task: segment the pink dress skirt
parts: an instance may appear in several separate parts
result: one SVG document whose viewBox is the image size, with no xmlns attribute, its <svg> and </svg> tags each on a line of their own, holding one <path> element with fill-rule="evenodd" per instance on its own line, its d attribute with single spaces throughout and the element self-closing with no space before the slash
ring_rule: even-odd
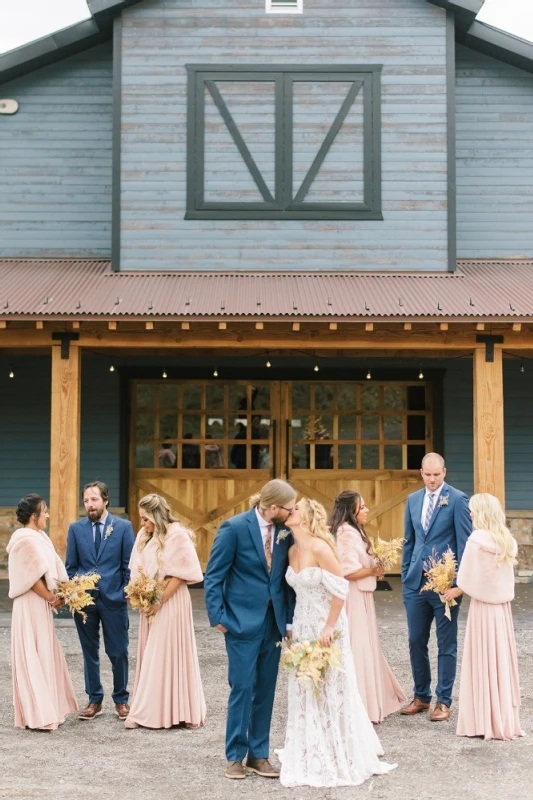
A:
<svg viewBox="0 0 533 800">
<path fill-rule="evenodd" d="M 11 634 L 11 649 L 15 727 L 45 730 L 54 730 L 65 721 L 67 715 L 78 710 L 78 705 L 64 655 L 54 628 L 52 610 L 48 602 L 32 589 L 13 599 Z"/>
<path fill-rule="evenodd" d="M 146 727 L 155 729 L 172 727 L 183 723 L 189 726 L 200 726 L 205 723 L 206 707 L 200 673 L 194 632 L 191 599 L 187 586 L 183 583 L 174 595 L 159 610 L 151 623 L 141 614 L 140 621 L 136 675 L 130 712 L 125 724 L 126 728 Z"/>
<path fill-rule="evenodd" d="M 519 719 L 520 695 L 516 646 L 511 607 L 511 603 L 489 604 L 472 598 L 468 615 L 461 672 L 457 736 L 482 737 L 486 739 L 510 740 L 524 735 Z"/>
</svg>

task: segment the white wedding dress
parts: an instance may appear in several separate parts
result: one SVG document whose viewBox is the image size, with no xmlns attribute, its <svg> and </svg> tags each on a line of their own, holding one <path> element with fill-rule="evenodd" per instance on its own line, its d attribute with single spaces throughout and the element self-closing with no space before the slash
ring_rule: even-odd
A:
<svg viewBox="0 0 533 800">
<path fill-rule="evenodd" d="M 349 639 L 346 614 L 343 608 L 335 627 L 342 637 L 335 643 L 340 647 L 342 670 L 330 668 L 317 697 L 312 687 L 301 687 L 293 670 L 289 675 L 287 731 L 283 750 L 277 751 L 281 764 L 280 783 L 286 787 L 302 786 L 327 787 L 358 785 L 373 775 L 384 774 L 398 766 L 380 761 L 383 750 L 360 697 Z M 292 632 L 294 641 L 319 639 L 329 614 L 332 596 L 345 599 L 348 593 L 349 582 L 317 567 L 308 567 L 297 573 L 289 566 L 285 579 L 294 589 L 297 597 Z"/>
</svg>

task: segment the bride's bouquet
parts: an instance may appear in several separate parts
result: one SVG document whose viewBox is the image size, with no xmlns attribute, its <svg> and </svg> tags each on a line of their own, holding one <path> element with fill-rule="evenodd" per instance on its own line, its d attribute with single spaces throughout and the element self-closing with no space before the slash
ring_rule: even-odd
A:
<svg viewBox="0 0 533 800">
<path fill-rule="evenodd" d="M 148 577 L 141 566 L 139 568 L 139 576 L 134 580 L 130 580 L 125 589 L 125 594 L 132 608 L 137 610 L 141 613 L 145 613 L 152 605 L 160 602 L 168 581 L 160 580 L 156 574 L 153 578 Z M 148 616 L 146 621 L 150 624 L 154 618 L 153 616 Z"/>
<path fill-rule="evenodd" d="M 87 614 L 83 609 L 94 604 L 94 600 L 89 591 L 94 590 L 101 577 L 97 572 L 85 574 L 76 574 L 70 580 L 57 582 L 56 597 L 69 606 L 72 616 L 76 613 L 80 614 L 85 625 Z"/>
<path fill-rule="evenodd" d="M 372 541 L 374 555 L 378 566 L 382 567 L 385 572 L 389 572 L 398 561 L 401 554 L 403 545 L 406 539 L 402 538 L 395 538 L 387 541 L 380 538 L 378 533 L 378 537 Z"/>
<path fill-rule="evenodd" d="M 334 642 L 328 646 L 323 645 L 318 639 L 314 641 L 306 640 L 300 642 L 285 640 L 279 644 L 282 649 L 280 662 L 283 668 L 288 671 L 295 670 L 297 679 L 302 687 L 306 688 L 312 686 L 314 693 L 319 696 L 321 685 L 325 679 L 329 667 L 343 671 L 340 659 L 340 647 L 334 643 L 342 634 L 337 631 L 334 635 Z"/>
<path fill-rule="evenodd" d="M 457 605 L 454 599 L 447 601 L 443 596 L 446 591 L 452 588 L 455 579 L 457 575 L 457 564 L 455 556 L 449 547 L 438 560 L 435 553 L 424 564 L 425 577 L 427 578 L 427 582 L 420 591 L 433 591 L 437 593 L 441 601 L 446 604 L 445 615 L 451 622 L 451 607 Z"/>
</svg>

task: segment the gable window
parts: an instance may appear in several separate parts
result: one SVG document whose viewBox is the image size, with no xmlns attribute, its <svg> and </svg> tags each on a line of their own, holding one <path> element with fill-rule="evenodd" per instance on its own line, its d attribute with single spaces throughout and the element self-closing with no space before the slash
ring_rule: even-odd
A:
<svg viewBox="0 0 533 800">
<path fill-rule="evenodd" d="M 280 14 L 295 13 L 303 13 L 303 0 L 265 0 L 265 7 L 266 13 L 276 13 Z"/>
<path fill-rule="evenodd" d="M 381 219 L 380 103 L 380 65 L 357 66 L 188 65 L 188 108 L 187 219 L 344 220 Z"/>
</svg>

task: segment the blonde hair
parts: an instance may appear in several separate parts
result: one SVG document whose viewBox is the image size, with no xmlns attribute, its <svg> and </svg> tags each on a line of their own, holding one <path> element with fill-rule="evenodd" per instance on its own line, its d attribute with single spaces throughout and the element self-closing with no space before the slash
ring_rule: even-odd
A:
<svg viewBox="0 0 533 800">
<path fill-rule="evenodd" d="M 338 560 L 339 560 L 334 538 L 327 523 L 327 513 L 324 507 L 315 500 L 307 498 L 301 498 L 298 502 L 298 509 L 303 525 L 308 531 L 311 537 L 321 539 L 329 545 Z"/>
<path fill-rule="evenodd" d="M 474 529 L 487 531 L 491 536 L 499 550 L 499 561 L 514 566 L 517 562 L 515 557 L 517 549 L 516 542 L 507 526 L 504 511 L 498 499 L 493 495 L 486 493 L 479 493 L 472 496 L 469 502 Z"/>
<path fill-rule="evenodd" d="M 139 503 L 139 511 L 145 515 L 154 525 L 154 532 L 148 532 L 143 528 L 138 544 L 138 551 L 142 552 L 150 540 L 154 539 L 157 544 L 157 560 L 160 561 L 161 552 L 163 548 L 169 525 L 174 522 L 180 522 L 172 515 L 170 507 L 166 500 L 162 497 L 156 494 L 149 494 L 142 498 Z M 186 529 L 194 543 L 195 537 L 192 531 Z"/>
<path fill-rule="evenodd" d="M 249 502 L 250 508 L 257 507 L 264 511 L 274 504 L 281 507 L 293 502 L 296 498 L 297 494 L 293 487 L 285 481 L 280 479 L 273 479 L 263 486 L 260 492 L 253 495 L 249 498 Z"/>
</svg>

